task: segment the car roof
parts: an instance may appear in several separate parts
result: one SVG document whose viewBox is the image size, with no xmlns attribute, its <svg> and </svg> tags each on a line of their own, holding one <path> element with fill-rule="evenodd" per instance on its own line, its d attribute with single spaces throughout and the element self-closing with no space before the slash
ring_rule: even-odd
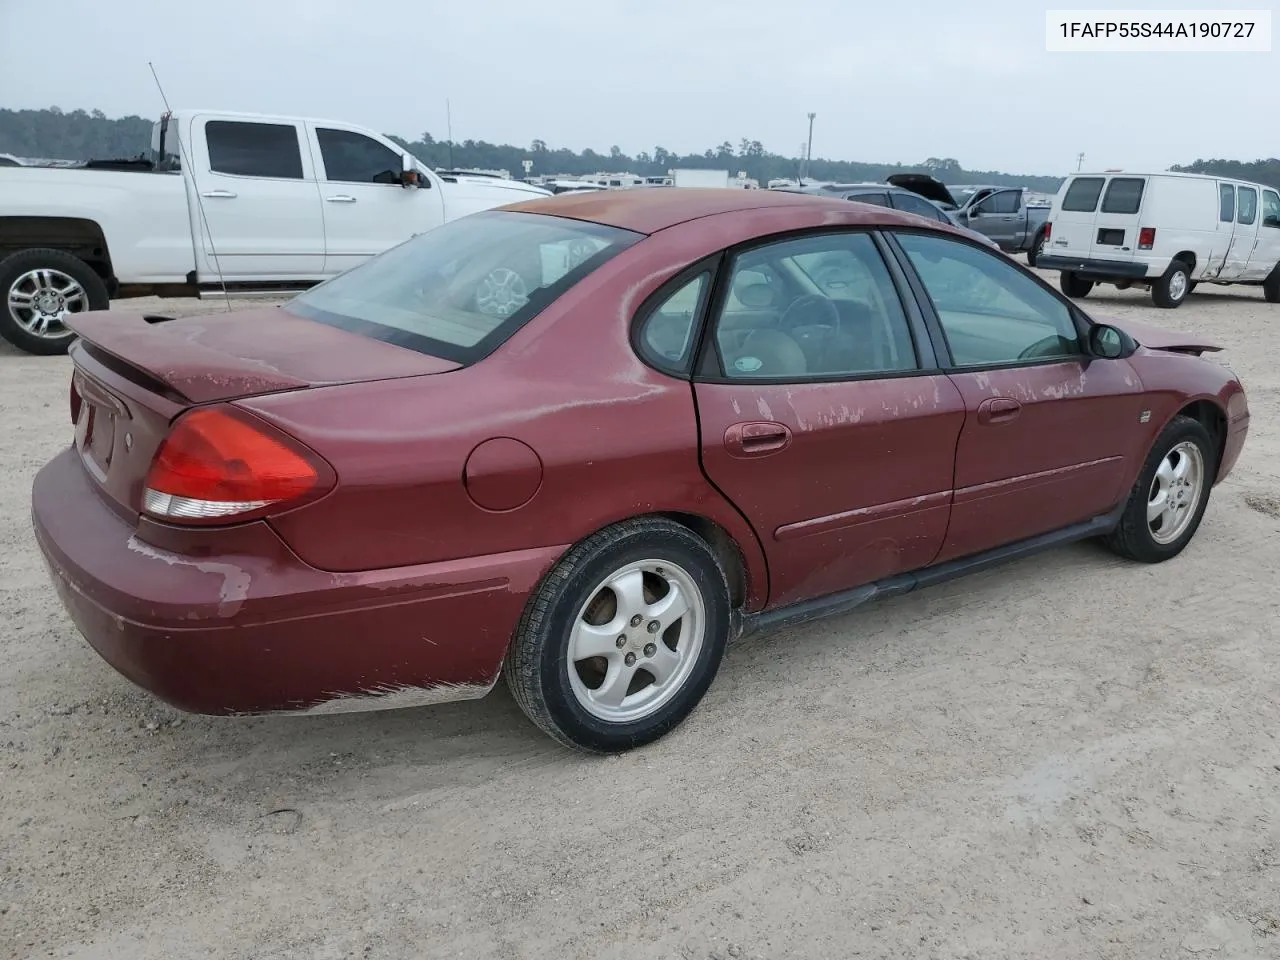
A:
<svg viewBox="0 0 1280 960">
<path fill-rule="evenodd" d="M 756 209 L 794 207 L 799 212 L 825 207 L 840 213 L 840 223 L 858 225 L 906 225 L 917 221 L 888 208 L 852 204 L 842 198 L 773 190 L 752 190 L 729 188 L 673 188 L 658 190 L 628 190 L 562 194 L 503 206 L 503 210 L 549 215 L 592 222 L 648 234 L 692 220 Z"/>
</svg>

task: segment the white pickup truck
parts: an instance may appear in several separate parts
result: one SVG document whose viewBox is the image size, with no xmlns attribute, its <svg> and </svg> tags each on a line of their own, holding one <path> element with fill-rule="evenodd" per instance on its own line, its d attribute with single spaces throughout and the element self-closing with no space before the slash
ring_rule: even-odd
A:
<svg viewBox="0 0 1280 960">
<path fill-rule="evenodd" d="M 154 125 L 150 160 L 94 161 L 75 167 L 0 167 L 0 334 L 23 350 L 44 354 L 63 353 L 74 335 L 61 322 L 68 313 L 106 308 L 110 298 L 135 296 L 252 295 L 306 288 L 445 221 L 549 192 L 519 181 L 460 175 L 438 176 L 390 139 L 353 124 L 294 117 L 188 110 L 167 114 Z"/>
</svg>

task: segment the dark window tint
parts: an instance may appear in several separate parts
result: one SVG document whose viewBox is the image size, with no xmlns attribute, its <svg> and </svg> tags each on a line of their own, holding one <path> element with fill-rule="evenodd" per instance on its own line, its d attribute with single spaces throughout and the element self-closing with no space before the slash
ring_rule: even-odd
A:
<svg viewBox="0 0 1280 960">
<path fill-rule="evenodd" d="M 1021 206 L 1021 191 L 1002 191 L 993 194 L 979 202 L 976 206 L 977 212 L 985 214 L 1010 215 L 1018 213 Z"/>
<path fill-rule="evenodd" d="M 1095 212 L 1104 182 L 1102 178 L 1086 177 L 1079 177 L 1072 180 L 1067 190 L 1062 203 L 1062 210 L 1073 212 Z"/>
<path fill-rule="evenodd" d="M 729 284 L 734 295 L 715 320 L 716 341 L 724 374 L 729 379 L 780 379 L 797 382 L 818 378 L 856 377 L 918 369 L 918 364 L 908 324 L 893 281 L 871 237 L 864 233 L 841 233 L 781 241 L 747 251 L 734 259 Z"/>
<path fill-rule="evenodd" d="M 1032 362 L 1075 356 L 1082 352 L 1068 305 L 1011 262 L 1008 257 L 946 238 L 916 234 L 900 234 L 898 238 L 934 304 L 956 367 Z"/>
<path fill-rule="evenodd" d="M 1237 223 L 1244 225 L 1252 225 L 1256 220 L 1258 195 L 1256 189 L 1242 186 L 1238 188 L 1238 200 Z"/>
<path fill-rule="evenodd" d="M 1122 214 L 1136 214 L 1140 207 L 1145 182 L 1144 178 L 1113 178 L 1108 184 L 1101 208 L 1103 213 Z"/>
<path fill-rule="evenodd" d="M 936 221 L 946 222 L 945 217 L 938 208 L 923 198 L 907 193 L 894 193 L 892 197 L 894 207 L 909 213 L 915 214 Z"/>
<path fill-rule="evenodd" d="M 364 183 L 397 183 L 403 164 L 402 156 L 369 137 L 355 132 L 318 127 L 316 131 L 327 180 L 332 181 Z"/>
<path fill-rule="evenodd" d="M 303 179 L 303 169 L 297 127 L 290 125 L 232 121 L 209 121 L 205 128 L 211 170 L 220 173 L 245 176 L 287 179 Z"/>
<path fill-rule="evenodd" d="M 1263 226 L 1273 228 L 1280 228 L 1280 194 L 1271 190 L 1264 190 L 1263 195 L 1263 217 L 1262 222 Z"/>
<path fill-rule="evenodd" d="M 846 199 L 859 202 L 888 207 L 890 206 L 888 195 L 884 193 L 855 193 L 847 195 Z"/>
<path fill-rule="evenodd" d="M 1220 222 L 1232 222 L 1235 217 L 1235 188 L 1229 184 L 1219 184 L 1220 200 Z"/>
<path fill-rule="evenodd" d="M 644 319 L 640 337 L 642 351 L 653 364 L 669 372 L 682 372 L 689 361 L 696 316 L 704 293 L 710 281 L 710 274 L 705 271 L 675 290 Z"/>
<path fill-rule="evenodd" d="M 549 216 L 487 210 L 457 219 L 418 235 L 301 294 L 284 307 L 289 312 L 348 331 L 466 364 L 484 357 L 588 274 L 640 239 L 640 235 L 618 228 Z"/>
</svg>

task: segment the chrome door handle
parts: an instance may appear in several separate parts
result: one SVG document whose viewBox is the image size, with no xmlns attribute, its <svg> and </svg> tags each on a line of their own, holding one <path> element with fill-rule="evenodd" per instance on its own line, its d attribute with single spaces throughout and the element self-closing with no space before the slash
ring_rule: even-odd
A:
<svg viewBox="0 0 1280 960">
<path fill-rule="evenodd" d="M 338 195 L 334 196 L 326 197 L 327 202 L 334 202 L 351 203 L 356 202 L 356 198 L 348 195 Z"/>
<path fill-rule="evenodd" d="M 201 196 L 205 198 L 235 198 L 237 194 L 231 191 L 219 189 L 201 193 Z"/>
</svg>

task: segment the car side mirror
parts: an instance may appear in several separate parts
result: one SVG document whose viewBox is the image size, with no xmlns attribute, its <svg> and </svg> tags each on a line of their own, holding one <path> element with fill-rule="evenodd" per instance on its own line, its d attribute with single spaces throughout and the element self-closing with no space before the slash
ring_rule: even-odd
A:
<svg viewBox="0 0 1280 960">
<path fill-rule="evenodd" d="M 413 159 L 410 154 L 402 154 L 402 170 L 398 178 L 400 185 L 406 188 L 421 187 L 421 179 Z"/>
<path fill-rule="evenodd" d="M 963 211 L 964 215 L 968 218 L 974 218 L 982 215 L 981 209 L 977 207 L 972 207 L 967 210 Z"/>
<path fill-rule="evenodd" d="M 1121 359 L 1132 355 L 1137 348 L 1137 344 L 1129 335 L 1119 328 L 1105 324 L 1094 324 L 1089 328 L 1088 343 L 1091 355 L 1105 359 Z"/>
</svg>

